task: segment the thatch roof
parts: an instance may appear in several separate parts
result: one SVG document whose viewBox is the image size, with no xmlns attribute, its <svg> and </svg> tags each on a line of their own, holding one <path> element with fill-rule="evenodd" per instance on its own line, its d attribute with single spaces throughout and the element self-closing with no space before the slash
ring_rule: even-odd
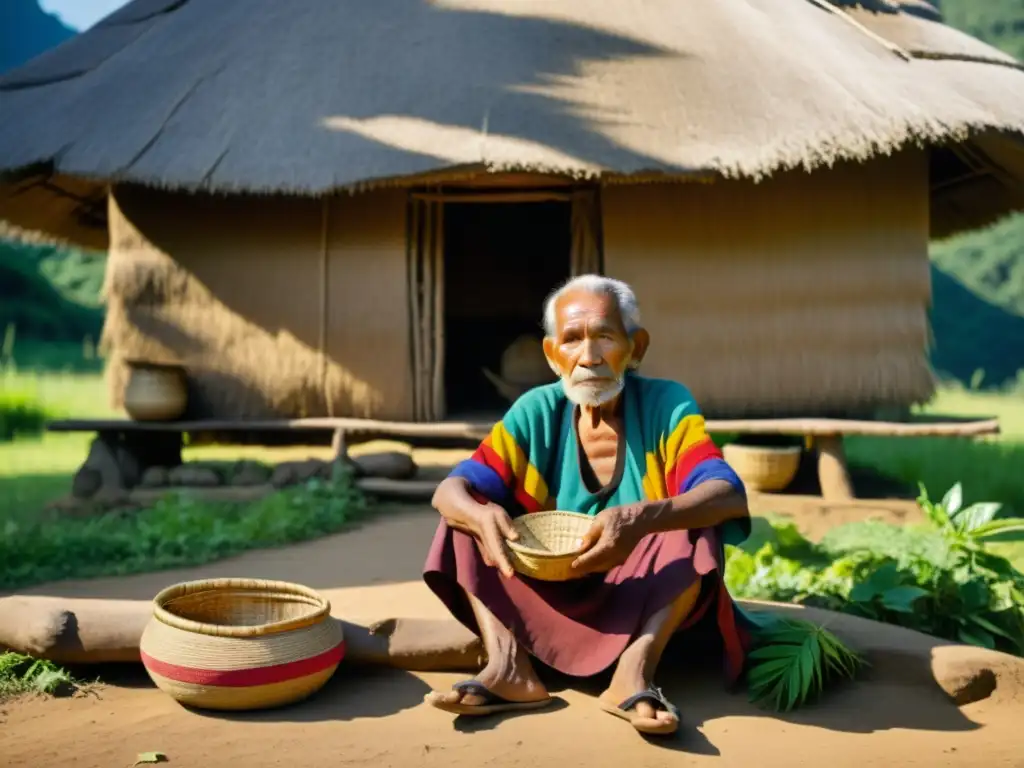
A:
<svg viewBox="0 0 1024 768">
<path fill-rule="evenodd" d="M 1024 205 L 1024 64 L 937 21 L 926 0 L 696 0 L 394 0 L 135 0 L 88 31 L 0 78 L 0 114 L 17 117 L 0 121 L 0 171 L 21 174 L 0 205 L 0 216 L 82 241 L 87 235 L 68 215 L 102 198 L 103 184 L 119 180 L 171 188 L 231 192 L 319 194 L 454 173 L 536 171 L 614 181 L 704 175 L 758 179 L 791 167 L 810 170 L 844 160 L 859 160 L 919 143 L 955 147 L 936 156 L 933 218 L 936 235 L 979 224 Z M 80 187 L 61 209 L 52 205 L 70 177 Z M 48 176 L 49 188 L 33 186 Z"/>
</svg>

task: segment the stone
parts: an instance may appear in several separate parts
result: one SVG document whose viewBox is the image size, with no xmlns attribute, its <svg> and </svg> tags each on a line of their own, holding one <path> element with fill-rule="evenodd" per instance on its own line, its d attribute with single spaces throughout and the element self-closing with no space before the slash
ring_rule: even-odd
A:
<svg viewBox="0 0 1024 768">
<path fill-rule="evenodd" d="M 394 451 L 362 455 L 352 458 L 352 463 L 357 467 L 357 476 L 400 480 L 409 479 L 416 475 L 418 468 L 412 457 L 407 453 Z"/>
<path fill-rule="evenodd" d="M 83 466 L 75 474 L 72 481 L 72 494 L 74 498 L 83 500 L 91 498 L 102 486 L 102 475 L 97 469 L 87 466 Z"/>
<path fill-rule="evenodd" d="M 258 463 L 249 461 L 242 461 L 237 463 L 233 470 L 229 481 L 231 485 L 242 487 L 256 486 L 266 484 L 270 479 L 272 471 Z"/>
<path fill-rule="evenodd" d="M 283 462 L 275 467 L 272 473 L 270 481 L 274 487 L 279 488 L 304 483 L 314 478 L 320 478 L 329 477 L 330 469 L 330 463 L 320 460 L 311 458 L 303 461 L 297 461 Z"/>
<path fill-rule="evenodd" d="M 171 485 L 187 487 L 215 487 L 221 485 L 221 478 L 213 468 L 184 464 L 169 471 L 169 481 Z"/>
<path fill-rule="evenodd" d="M 115 452 L 118 467 L 120 472 L 122 488 L 129 489 L 138 485 L 141 480 L 144 469 L 143 463 L 130 445 L 120 442 L 117 446 Z"/>
<path fill-rule="evenodd" d="M 170 485 L 169 471 L 163 467 L 149 467 L 143 474 L 139 484 L 142 488 L 160 488 Z"/>
</svg>

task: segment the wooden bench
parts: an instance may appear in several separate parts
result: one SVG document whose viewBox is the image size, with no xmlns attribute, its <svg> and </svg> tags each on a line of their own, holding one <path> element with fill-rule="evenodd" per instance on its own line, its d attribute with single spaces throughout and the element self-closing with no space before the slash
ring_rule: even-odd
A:
<svg viewBox="0 0 1024 768">
<path fill-rule="evenodd" d="M 299 419 L 240 421 L 212 420 L 161 422 L 142 422 L 125 419 L 53 421 L 46 426 L 50 432 L 94 432 L 105 442 L 143 453 L 143 464 L 179 464 L 182 439 L 185 434 L 234 433 L 281 433 L 296 437 L 317 435 L 321 440 L 330 434 L 334 455 L 339 458 L 347 456 L 347 445 L 379 439 L 399 440 L 415 447 L 444 445 L 471 446 L 485 437 L 493 426 L 493 421 L 419 423 L 350 418 L 307 418 Z M 847 436 L 922 437 L 974 437 L 998 434 L 1000 430 L 997 418 L 984 419 L 928 416 L 901 422 L 814 418 L 750 419 L 708 419 L 706 426 L 708 432 L 750 435 L 781 435 L 798 436 L 809 440 L 817 455 L 817 469 L 823 497 L 827 499 L 854 499 L 842 439 Z"/>
<path fill-rule="evenodd" d="M 847 436 L 907 437 L 958 437 L 967 438 L 998 434 L 1000 430 L 997 418 L 976 419 L 968 418 L 931 416 L 915 418 L 904 422 L 816 418 L 709 420 L 706 426 L 710 433 L 734 433 L 750 435 L 785 435 L 806 437 L 817 454 L 817 470 L 822 496 L 826 499 L 835 500 L 855 498 L 848 470 L 842 439 Z"/>
</svg>

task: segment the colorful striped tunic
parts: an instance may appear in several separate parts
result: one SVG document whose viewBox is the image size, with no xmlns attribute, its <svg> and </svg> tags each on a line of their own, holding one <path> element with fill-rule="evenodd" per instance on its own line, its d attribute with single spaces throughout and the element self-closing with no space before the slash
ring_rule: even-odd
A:
<svg viewBox="0 0 1024 768">
<path fill-rule="evenodd" d="M 469 538 L 441 523 L 424 573 L 428 584 L 462 622 L 474 630 L 476 625 L 454 585 L 477 596 L 538 658 L 568 674 L 592 674 L 611 664 L 645 621 L 700 578 L 702 598 L 685 628 L 698 622 L 712 605 L 725 647 L 728 678 L 736 679 L 743 664 L 745 636 L 737 620 L 737 610 L 721 578 L 724 543 L 740 543 L 749 533 L 749 519 L 741 519 L 710 530 L 672 532 L 647 536 L 625 564 L 605 575 L 560 583 L 540 582 L 520 576 L 505 581 L 477 560 L 480 554 Z M 467 479 L 475 496 L 501 504 L 513 516 L 554 508 L 595 515 L 605 508 L 679 495 L 710 479 L 726 480 L 742 493 L 744 486 L 705 430 L 704 419 L 687 387 L 676 382 L 628 374 L 623 392 L 624 440 L 620 444 L 613 480 L 602 488 L 593 477 L 577 437 L 578 410 L 569 402 L 559 382 L 534 389 L 519 398 L 470 457 L 455 467 L 450 475 Z M 565 647 L 576 642 L 586 647 Z"/>
</svg>

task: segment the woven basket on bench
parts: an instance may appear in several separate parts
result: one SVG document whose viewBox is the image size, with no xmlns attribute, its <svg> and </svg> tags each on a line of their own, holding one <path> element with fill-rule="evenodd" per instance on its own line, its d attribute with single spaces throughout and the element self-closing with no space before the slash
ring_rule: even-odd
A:
<svg viewBox="0 0 1024 768">
<path fill-rule="evenodd" d="M 241 579 L 215 579 L 176 584 L 160 592 L 154 600 L 154 614 L 143 634 L 140 648 L 144 665 L 156 686 L 183 704 L 203 709 L 246 710 L 278 706 L 302 700 L 322 687 L 333 674 L 345 652 L 341 624 L 330 617 L 330 604 L 323 596 L 303 586 L 277 581 Z"/>
<path fill-rule="evenodd" d="M 728 444 L 724 447 L 723 454 L 726 461 L 739 476 L 749 490 L 768 492 L 784 490 L 792 481 L 798 470 L 802 449 L 798 446 L 775 447 Z"/>
<path fill-rule="evenodd" d="M 594 521 L 590 516 L 567 511 L 542 511 L 521 516 L 513 520 L 513 525 L 520 537 L 518 541 L 508 543 L 511 564 L 517 572 L 533 578 L 549 581 L 563 581 L 579 577 L 579 573 L 572 570 L 571 565 L 578 555 L 582 538 Z"/>
</svg>

